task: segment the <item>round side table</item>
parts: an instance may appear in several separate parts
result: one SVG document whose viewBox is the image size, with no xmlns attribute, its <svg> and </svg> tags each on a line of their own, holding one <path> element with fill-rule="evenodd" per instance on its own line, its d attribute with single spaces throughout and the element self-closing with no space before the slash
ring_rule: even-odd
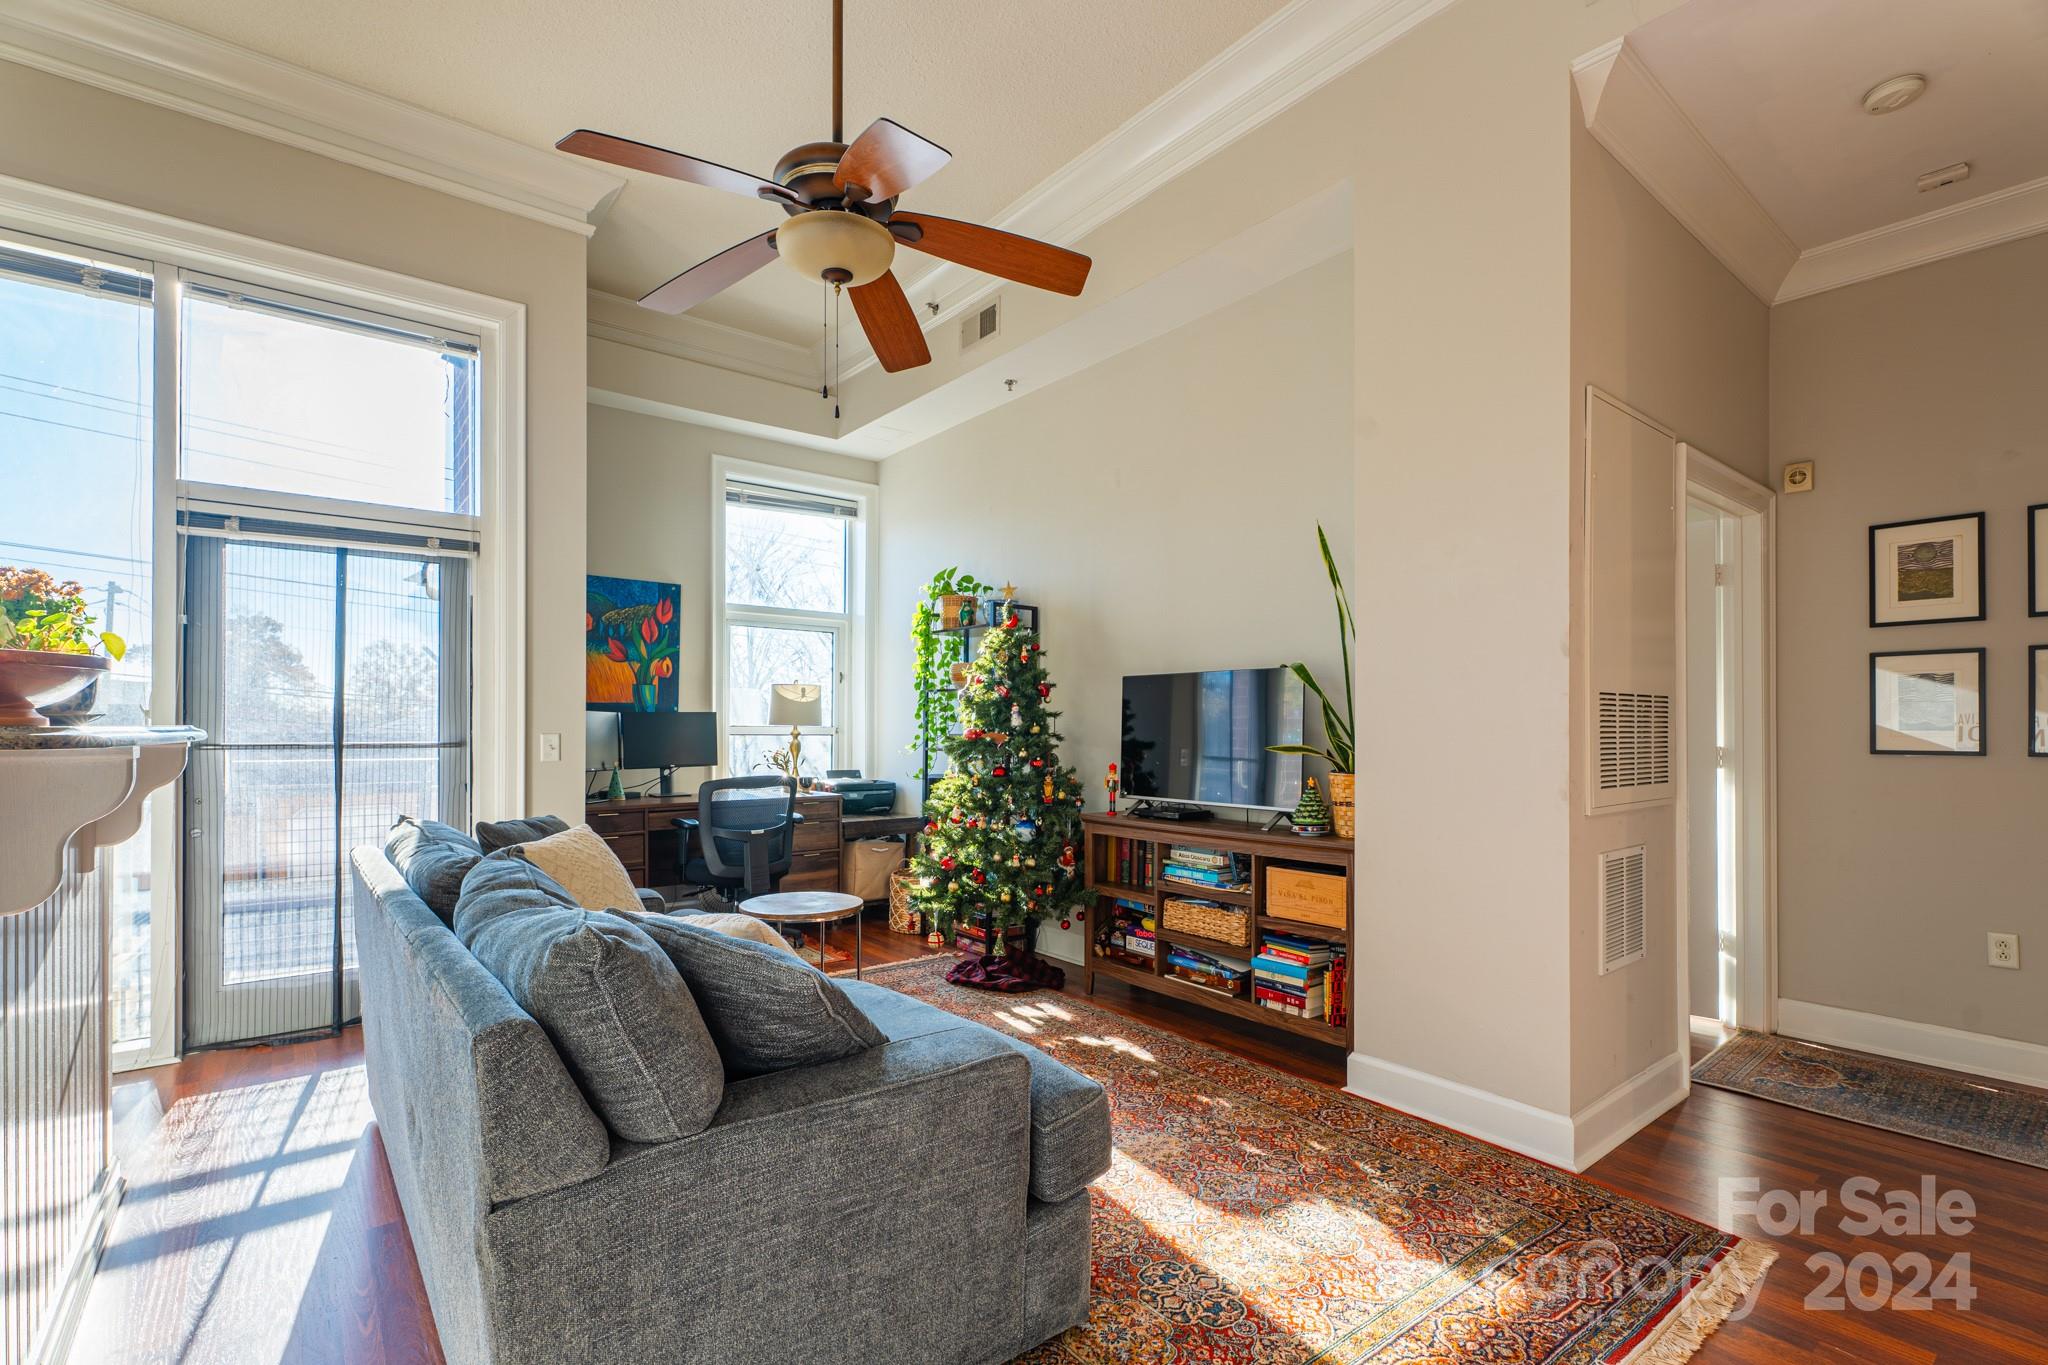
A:
<svg viewBox="0 0 2048 1365">
<path fill-rule="evenodd" d="M 781 892 L 755 897 L 739 903 L 738 910 L 773 924 L 816 925 L 819 931 L 820 969 L 827 970 L 827 929 L 830 923 L 852 917 L 856 934 L 855 977 L 860 980 L 863 964 L 863 938 L 861 912 L 865 904 L 859 897 L 839 892 L 812 891 L 808 892 Z"/>
</svg>

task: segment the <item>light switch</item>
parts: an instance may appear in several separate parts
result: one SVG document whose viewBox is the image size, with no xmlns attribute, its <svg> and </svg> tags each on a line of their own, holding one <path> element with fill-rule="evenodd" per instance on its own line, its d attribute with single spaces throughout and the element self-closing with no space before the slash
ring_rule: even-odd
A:
<svg viewBox="0 0 2048 1365">
<path fill-rule="evenodd" d="M 561 758 L 561 737 L 559 733 L 545 732 L 540 735 L 540 762 L 559 762 Z"/>
</svg>

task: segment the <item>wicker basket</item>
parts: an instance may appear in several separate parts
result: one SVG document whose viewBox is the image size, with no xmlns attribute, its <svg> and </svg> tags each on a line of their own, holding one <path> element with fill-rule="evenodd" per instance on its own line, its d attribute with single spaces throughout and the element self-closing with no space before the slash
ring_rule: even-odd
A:
<svg viewBox="0 0 2048 1365">
<path fill-rule="evenodd" d="M 915 934 L 921 931 L 921 914 L 912 903 L 911 896 L 917 880 L 906 867 L 892 874 L 889 883 L 889 927 L 892 932 Z"/>
<path fill-rule="evenodd" d="M 1246 909 L 1169 896 L 1163 902 L 1161 924 L 1170 933 L 1176 930 L 1240 948 L 1249 947 L 1252 939 L 1251 912 Z"/>
</svg>

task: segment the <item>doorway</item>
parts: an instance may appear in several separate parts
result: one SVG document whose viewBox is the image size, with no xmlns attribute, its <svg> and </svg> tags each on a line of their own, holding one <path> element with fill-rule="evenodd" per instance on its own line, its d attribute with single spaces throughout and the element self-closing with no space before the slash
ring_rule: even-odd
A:
<svg viewBox="0 0 2048 1365">
<path fill-rule="evenodd" d="M 1774 501 L 1767 489 L 1681 444 L 1686 480 L 1682 546 L 1685 772 L 1682 814 L 1684 928 L 1680 987 L 1694 1031 L 1728 1027 L 1770 1031 L 1775 1025 L 1772 881 L 1771 740 L 1769 729 L 1771 527 Z"/>
<path fill-rule="evenodd" d="M 470 781 L 468 560 L 457 553 L 228 538 L 194 529 L 187 535 L 185 693 L 188 720 L 208 733 L 192 753 L 186 781 L 190 843 L 186 864 L 185 1009 L 187 1047 L 213 1046 L 339 1028 L 360 1014 L 346 855 L 354 845 L 379 844 L 400 815 L 467 825 Z"/>
</svg>

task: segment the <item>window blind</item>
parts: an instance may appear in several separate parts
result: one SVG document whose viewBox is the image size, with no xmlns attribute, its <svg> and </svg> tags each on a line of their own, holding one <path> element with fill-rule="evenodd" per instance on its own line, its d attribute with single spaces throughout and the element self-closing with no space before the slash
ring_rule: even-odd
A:
<svg viewBox="0 0 2048 1365">
<path fill-rule="evenodd" d="M 852 519 L 859 516 L 859 504 L 850 499 L 808 490 L 732 480 L 727 482 L 725 499 L 728 504 Z"/>
<path fill-rule="evenodd" d="M 481 350 L 478 337 L 413 320 L 294 295 L 287 292 L 189 272 L 180 272 L 180 285 L 187 294 L 232 308 L 249 310 L 421 346 L 451 354 L 476 355 Z"/>
<path fill-rule="evenodd" d="M 145 302 L 153 297 L 153 279 L 148 272 L 99 259 L 36 250 L 9 242 L 0 242 L 0 274 L 42 284 Z"/>
</svg>

